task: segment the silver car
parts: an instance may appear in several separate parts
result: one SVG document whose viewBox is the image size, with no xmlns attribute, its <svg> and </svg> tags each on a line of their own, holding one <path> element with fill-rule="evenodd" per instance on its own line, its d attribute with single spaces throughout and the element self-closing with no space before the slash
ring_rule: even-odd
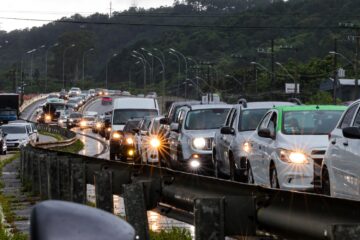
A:
<svg viewBox="0 0 360 240">
<path fill-rule="evenodd" d="M 246 160 L 246 153 L 244 150 L 244 144 L 253 132 L 264 115 L 270 108 L 277 106 L 290 106 L 296 104 L 289 102 L 251 102 L 241 101 L 241 103 L 234 106 L 229 113 L 225 122 L 225 125 L 215 133 L 215 136 L 212 149 L 213 155 L 214 172 L 216 177 L 222 176 L 231 178 L 240 181 L 245 182 L 247 181 L 246 168 L 247 161 Z"/>
<path fill-rule="evenodd" d="M 206 104 L 202 105 L 185 106 L 179 109 L 176 122 L 170 124 L 170 128 L 171 132 L 169 141 L 170 145 L 170 166 L 177 169 L 207 173 L 212 172 L 213 168 L 212 163 L 212 143 L 216 130 L 223 126 L 223 125 L 232 105 L 222 104 Z"/>
</svg>

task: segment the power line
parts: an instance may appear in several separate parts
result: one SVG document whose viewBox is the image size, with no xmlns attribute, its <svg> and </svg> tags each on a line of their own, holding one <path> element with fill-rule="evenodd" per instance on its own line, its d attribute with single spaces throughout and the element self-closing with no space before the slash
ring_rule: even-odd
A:
<svg viewBox="0 0 360 240">
<path fill-rule="evenodd" d="M 78 24 L 101 25 L 111 25 L 134 26 L 139 26 L 162 27 L 167 27 L 190 28 L 211 28 L 222 29 L 226 30 L 227 29 L 232 30 L 230 29 L 247 30 L 344 30 L 344 28 L 340 26 L 295 26 L 249 26 L 231 25 L 233 26 L 225 25 L 219 25 L 205 24 L 201 25 L 189 24 L 169 24 L 147 23 L 133 23 L 129 22 L 99 21 L 86 21 L 66 19 L 54 20 L 47 19 L 25 18 L 4 17 L 0 17 L 0 19 L 9 20 L 27 21 L 46 22 L 51 22 L 73 24 Z M 354 29 L 358 29 L 358 27 L 354 27 Z"/>
</svg>

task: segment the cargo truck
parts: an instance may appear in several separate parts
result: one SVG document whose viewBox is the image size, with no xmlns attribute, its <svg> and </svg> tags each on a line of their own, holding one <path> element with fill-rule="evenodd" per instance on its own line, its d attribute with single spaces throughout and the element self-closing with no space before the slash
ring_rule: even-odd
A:
<svg viewBox="0 0 360 240">
<path fill-rule="evenodd" d="M 0 124 L 5 124 L 9 122 L 10 121 L 14 121 L 18 119 L 19 113 L 19 96 L 18 94 L 8 93 L 1 93 L 0 96 Z"/>
</svg>

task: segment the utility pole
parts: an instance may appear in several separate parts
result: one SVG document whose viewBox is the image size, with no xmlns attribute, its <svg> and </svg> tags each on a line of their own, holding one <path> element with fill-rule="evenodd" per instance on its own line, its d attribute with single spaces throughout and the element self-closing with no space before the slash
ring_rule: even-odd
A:
<svg viewBox="0 0 360 240">
<path fill-rule="evenodd" d="M 275 66 L 274 49 L 274 39 L 272 39 L 271 42 L 271 74 L 272 72 L 271 77 L 271 84 L 270 89 L 271 97 L 273 97 L 273 88 L 275 81 Z"/>
<path fill-rule="evenodd" d="M 359 55 L 360 35 L 360 31 L 358 30 L 357 29 L 356 40 L 356 44 L 355 61 L 354 66 L 355 84 L 355 100 L 359 98 L 359 91 L 358 74 L 358 69 Z"/>
<path fill-rule="evenodd" d="M 338 54 L 334 54 L 334 60 L 333 65 L 334 63 L 333 68 L 334 68 L 333 79 L 333 102 L 334 106 L 336 104 L 337 90 L 337 74 L 338 76 L 337 71 L 338 73 L 337 68 L 337 55 Z M 337 51 L 337 39 L 334 39 L 334 52 L 336 53 Z"/>
</svg>

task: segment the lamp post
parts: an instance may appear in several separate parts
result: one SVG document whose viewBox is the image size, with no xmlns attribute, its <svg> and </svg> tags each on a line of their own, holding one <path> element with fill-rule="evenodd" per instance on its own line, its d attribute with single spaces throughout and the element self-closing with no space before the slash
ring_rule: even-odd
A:
<svg viewBox="0 0 360 240">
<path fill-rule="evenodd" d="M 295 88 L 294 90 L 293 97 L 295 97 L 297 93 L 298 88 L 297 87 L 296 78 L 291 74 L 289 72 L 280 62 L 275 62 L 276 66 L 277 65 L 284 70 L 289 77 L 294 81 L 294 88 Z"/>
<path fill-rule="evenodd" d="M 63 79 L 63 86 L 64 90 L 66 88 L 65 79 L 65 55 L 68 49 L 72 48 L 76 46 L 75 44 L 71 44 L 71 45 L 65 48 L 63 52 L 63 66 L 62 73 L 63 77 L 62 75 Z"/>
<path fill-rule="evenodd" d="M 181 61 L 179 56 L 173 52 L 171 51 L 169 51 L 169 55 L 170 54 L 176 57 L 178 62 L 178 73 L 177 88 L 177 95 L 179 98 L 180 92 L 180 83 L 181 67 Z"/>
<path fill-rule="evenodd" d="M 59 46 L 59 43 L 56 43 L 52 45 L 47 48 L 45 54 L 45 93 L 47 93 L 48 76 L 48 55 L 49 51 L 51 48 Z"/>
<path fill-rule="evenodd" d="M 169 51 L 177 54 L 178 54 L 184 59 L 185 63 L 185 79 L 189 78 L 188 77 L 188 65 L 187 60 L 185 56 L 185 55 L 178 51 L 173 48 L 168 49 L 171 50 Z"/>
<path fill-rule="evenodd" d="M 152 54 L 151 52 L 143 47 L 141 48 L 140 49 L 151 57 L 151 61 L 150 76 L 150 82 L 153 83 L 154 83 L 154 56 L 150 55 L 149 54 L 149 53 Z M 142 56 L 145 58 L 145 55 Z"/>
<path fill-rule="evenodd" d="M 230 78 L 237 82 L 240 86 L 241 88 L 242 93 L 244 89 L 243 88 L 243 83 L 232 75 L 226 74 L 228 75 L 225 75 L 226 78 Z"/>
<path fill-rule="evenodd" d="M 115 53 L 108 59 L 108 60 L 106 64 L 106 71 L 105 84 L 105 88 L 108 89 L 108 67 L 109 63 L 113 57 L 115 57 L 119 54 Z"/>
<path fill-rule="evenodd" d="M 143 79 L 144 77 L 143 83 L 143 87 L 144 93 L 145 95 L 146 87 L 146 63 L 144 59 L 134 54 L 131 55 L 131 56 L 139 60 L 143 65 L 143 76 L 144 74 Z"/>
<path fill-rule="evenodd" d="M 250 63 L 250 64 L 255 66 L 256 68 L 258 67 L 263 70 L 267 72 L 269 75 L 273 75 L 273 72 L 271 71 L 267 68 L 261 64 L 257 62 L 253 62 L 255 61 L 251 62 Z M 256 73 L 256 80 L 255 78 L 256 82 L 256 93 L 258 89 L 257 88 L 257 71 L 255 71 Z"/>
<path fill-rule="evenodd" d="M 83 52 L 82 61 L 82 87 L 84 90 L 84 86 L 85 70 L 85 58 L 86 54 L 93 51 L 94 49 L 95 48 L 91 48 Z"/>
<path fill-rule="evenodd" d="M 162 67 L 162 96 L 163 108 L 162 110 L 164 113 L 165 109 L 165 101 L 164 103 L 165 97 L 165 67 L 164 63 L 159 57 L 155 55 L 150 52 L 148 52 L 148 55 L 152 57 L 152 58 L 156 58 L 160 63 Z"/>
</svg>

